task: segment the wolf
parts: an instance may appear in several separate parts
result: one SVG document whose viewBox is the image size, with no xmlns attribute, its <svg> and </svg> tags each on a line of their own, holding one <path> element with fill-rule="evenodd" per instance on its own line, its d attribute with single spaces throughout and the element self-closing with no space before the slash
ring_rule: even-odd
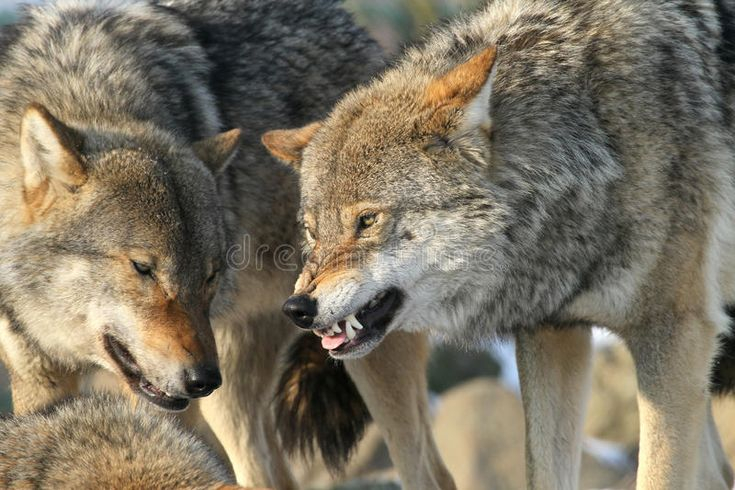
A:
<svg viewBox="0 0 735 490">
<path fill-rule="evenodd" d="M 725 308 L 735 302 L 735 144 L 733 140 L 735 4 L 725 1 L 628 2 L 624 0 L 521 1 L 500 0 L 433 32 L 377 78 L 346 95 L 326 118 L 298 128 L 267 132 L 262 140 L 272 153 L 300 173 L 302 221 L 308 260 L 284 311 L 299 326 L 321 336 L 322 347 L 336 359 L 355 359 L 370 353 L 393 331 L 427 331 L 469 347 L 504 333 L 516 336 L 527 428 L 528 488 L 577 488 L 581 422 L 588 387 L 590 326 L 603 325 L 623 338 L 633 355 L 637 371 L 641 422 L 638 488 L 731 488 L 733 480 L 709 413 L 709 379 L 720 337 L 729 329 Z"/>
<path fill-rule="evenodd" d="M 176 418 L 164 414 L 145 403 L 134 406 L 123 396 L 96 395 L 68 399 L 46 408 L 41 412 L 0 419 L 0 482 L 3 488 L 87 488 L 128 489 L 136 488 L 224 490 L 236 488 L 232 475 L 210 449 L 180 424 Z"/>
<path fill-rule="evenodd" d="M 179 411 L 206 441 L 227 457 L 240 484 L 288 489 L 297 487 L 277 436 L 270 403 L 282 368 L 280 361 L 297 332 L 280 311 L 282 299 L 290 293 L 298 271 L 295 249 L 301 239 L 296 217 L 299 199 L 298 181 L 291 170 L 278 167 L 260 143 L 259 135 L 270 129 L 321 118 L 347 89 L 366 80 L 383 65 L 381 50 L 334 0 L 297 0 L 286 7 L 270 1 L 230 0 L 110 1 L 64 0 L 27 8 L 18 23 L 3 32 L 0 59 L 0 206 L 0 359 L 9 367 L 15 413 L 32 412 L 78 392 L 100 371 L 113 374 L 134 394 L 164 409 Z M 296 354 L 282 386 L 292 386 L 281 414 L 299 413 L 303 426 L 323 429 L 320 445 L 338 463 L 346 456 L 341 440 L 357 438 L 367 414 L 362 404 L 347 401 L 339 416 L 310 410 L 298 388 L 301 378 L 330 380 L 335 372 L 343 382 L 325 402 L 337 408 L 345 389 L 378 392 L 366 400 L 393 398 L 398 390 L 408 395 L 398 399 L 417 415 L 407 424 L 376 406 L 367 407 L 389 435 L 390 448 L 414 439 L 413 454 L 391 452 L 411 488 L 430 488 L 423 481 L 450 481 L 429 432 L 424 370 L 426 348 L 410 350 L 410 366 L 390 386 L 370 381 L 384 379 L 382 353 L 346 367 L 330 364 L 326 355 L 303 367 L 306 357 Z M 386 341 L 386 352 L 426 340 L 398 335 Z M 414 454 L 423 454 L 427 463 L 416 466 Z"/>
</svg>

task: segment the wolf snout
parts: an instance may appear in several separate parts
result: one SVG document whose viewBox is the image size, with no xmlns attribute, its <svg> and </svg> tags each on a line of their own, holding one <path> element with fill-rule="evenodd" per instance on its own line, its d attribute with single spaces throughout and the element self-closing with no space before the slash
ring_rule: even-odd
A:
<svg viewBox="0 0 735 490">
<path fill-rule="evenodd" d="M 186 370 L 184 380 L 184 387 L 188 396 L 192 398 L 205 397 L 209 395 L 215 390 L 221 386 L 222 382 L 220 371 L 217 366 L 207 365 L 203 365 L 192 368 Z"/>
<path fill-rule="evenodd" d="M 282 310 L 299 328 L 310 329 L 318 312 L 316 300 L 306 294 L 291 296 L 283 305 Z"/>
</svg>

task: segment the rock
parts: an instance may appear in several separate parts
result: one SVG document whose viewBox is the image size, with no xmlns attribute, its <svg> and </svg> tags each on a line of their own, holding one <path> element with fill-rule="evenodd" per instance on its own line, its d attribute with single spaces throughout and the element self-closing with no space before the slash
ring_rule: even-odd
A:
<svg viewBox="0 0 735 490">
<path fill-rule="evenodd" d="M 585 427 L 585 433 L 595 438 L 621 444 L 629 451 L 634 451 L 638 444 L 639 428 L 637 404 L 637 384 L 632 357 L 625 346 L 621 343 L 601 349 L 597 352 L 593 361 L 592 387 Z"/>
<path fill-rule="evenodd" d="M 519 398 L 492 378 L 477 378 L 446 392 L 441 401 L 435 418 L 434 429 L 437 444 L 458 488 L 464 490 L 481 490 L 492 488 L 497 490 L 525 488 L 524 437 L 524 423 L 522 407 Z"/>
</svg>

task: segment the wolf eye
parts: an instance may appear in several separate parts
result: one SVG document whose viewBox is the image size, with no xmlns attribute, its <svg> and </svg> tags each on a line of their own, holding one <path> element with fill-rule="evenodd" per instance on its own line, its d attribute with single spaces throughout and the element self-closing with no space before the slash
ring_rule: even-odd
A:
<svg viewBox="0 0 735 490">
<path fill-rule="evenodd" d="M 145 276 L 152 276 L 153 270 L 152 271 L 152 266 L 138 262 L 134 261 L 131 261 L 133 267 L 140 275 Z"/>
<path fill-rule="evenodd" d="M 357 229 L 358 233 L 372 226 L 376 223 L 377 219 L 377 215 L 374 213 L 369 213 L 360 216 L 357 220 Z"/>
</svg>

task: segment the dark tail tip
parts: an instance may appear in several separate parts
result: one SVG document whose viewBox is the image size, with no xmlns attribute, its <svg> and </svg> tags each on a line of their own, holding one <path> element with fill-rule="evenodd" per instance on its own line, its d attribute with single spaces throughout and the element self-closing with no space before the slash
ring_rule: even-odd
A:
<svg viewBox="0 0 735 490">
<path fill-rule="evenodd" d="M 717 395 L 735 394 L 735 306 L 727 306 L 726 311 L 730 317 L 731 321 L 729 334 L 721 338 L 719 352 L 714 362 L 711 380 L 712 384 L 712 392 Z"/>
<path fill-rule="evenodd" d="M 368 409 L 343 364 L 330 358 L 320 345 L 319 338 L 309 333 L 300 336 L 289 349 L 285 363 L 285 368 L 278 385 L 274 401 L 275 407 L 276 426 L 284 449 L 289 455 L 297 454 L 308 459 L 313 457 L 316 445 L 320 451 L 326 466 L 331 473 L 338 474 L 342 472 L 371 419 Z"/>
</svg>

